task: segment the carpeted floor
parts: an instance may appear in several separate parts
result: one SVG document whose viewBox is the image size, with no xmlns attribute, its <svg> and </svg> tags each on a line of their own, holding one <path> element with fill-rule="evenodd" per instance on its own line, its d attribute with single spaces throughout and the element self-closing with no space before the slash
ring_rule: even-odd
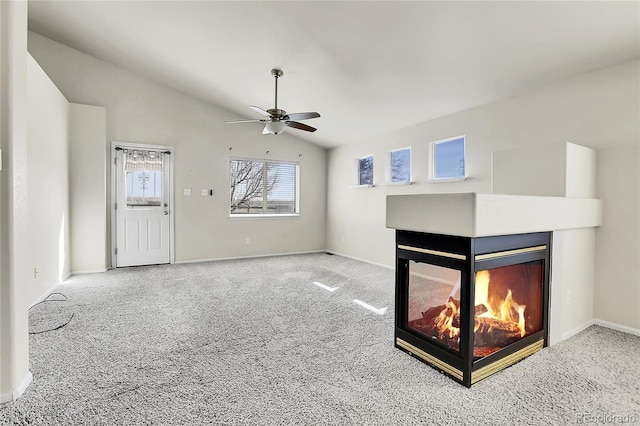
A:
<svg viewBox="0 0 640 426">
<path fill-rule="evenodd" d="M 458 425 L 570 424 L 622 416 L 640 423 L 640 337 L 594 326 L 566 341 L 538 353 L 467 389 L 393 346 L 394 271 L 336 256 L 312 254 L 305 255 L 120 269 L 100 274 L 73 277 L 57 289 L 69 299 L 38 304 L 29 312 L 32 333 L 57 327 L 73 317 L 65 328 L 30 336 L 32 383 L 18 401 L 0 406 L 0 424 L 68 425 L 217 424 L 409 425 L 413 424 Z M 356 298 L 377 308 L 390 308 L 380 316 L 352 302 Z M 331 293 L 312 282 L 340 288 Z"/>
</svg>

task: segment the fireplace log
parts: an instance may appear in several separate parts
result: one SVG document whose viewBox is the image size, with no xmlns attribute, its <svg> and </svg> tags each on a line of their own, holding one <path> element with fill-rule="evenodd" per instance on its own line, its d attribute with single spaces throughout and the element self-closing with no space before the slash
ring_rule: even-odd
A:
<svg viewBox="0 0 640 426">
<path fill-rule="evenodd" d="M 484 314 L 482 313 L 488 312 L 488 311 L 487 307 L 483 304 L 479 304 L 481 305 L 476 305 L 474 310 L 475 312 L 473 313 L 477 316 Z"/>
<path fill-rule="evenodd" d="M 503 347 L 520 339 L 521 337 L 520 330 L 517 324 L 511 323 L 488 317 L 476 317 L 476 330 L 474 333 L 474 342 L 476 346 L 494 346 Z"/>
<path fill-rule="evenodd" d="M 444 305 L 438 305 L 440 306 L 431 307 L 424 312 L 422 312 L 423 318 L 426 322 L 433 322 L 436 317 L 437 319 L 438 315 L 447 307 Z"/>
</svg>

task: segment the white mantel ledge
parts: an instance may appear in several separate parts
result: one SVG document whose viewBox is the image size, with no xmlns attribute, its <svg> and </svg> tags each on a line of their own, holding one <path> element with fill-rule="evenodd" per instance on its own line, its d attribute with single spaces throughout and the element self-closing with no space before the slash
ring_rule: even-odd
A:
<svg viewBox="0 0 640 426">
<path fill-rule="evenodd" d="M 477 237 L 563 230 L 596 227 L 601 226 L 603 216 L 602 199 L 578 198 L 470 193 L 388 195 L 386 206 L 386 228 L 469 237 Z"/>
</svg>

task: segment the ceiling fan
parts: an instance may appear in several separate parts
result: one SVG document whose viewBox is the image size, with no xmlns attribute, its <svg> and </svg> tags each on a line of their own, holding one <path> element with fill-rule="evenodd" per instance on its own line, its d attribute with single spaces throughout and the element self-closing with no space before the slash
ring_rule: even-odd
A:
<svg viewBox="0 0 640 426">
<path fill-rule="evenodd" d="M 261 122 L 265 123 L 265 127 L 262 133 L 278 135 L 284 131 L 285 126 L 314 133 L 317 129 L 297 121 L 321 117 L 318 112 L 309 112 L 293 113 L 287 114 L 285 110 L 279 109 L 277 104 L 278 96 L 278 79 L 283 76 L 283 71 L 279 69 L 272 69 L 271 73 L 275 80 L 275 104 L 274 108 L 266 110 L 256 106 L 249 106 L 255 111 L 267 118 L 246 120 L 225 121 L 230 124 L 256 122 Z"/>
</svg>

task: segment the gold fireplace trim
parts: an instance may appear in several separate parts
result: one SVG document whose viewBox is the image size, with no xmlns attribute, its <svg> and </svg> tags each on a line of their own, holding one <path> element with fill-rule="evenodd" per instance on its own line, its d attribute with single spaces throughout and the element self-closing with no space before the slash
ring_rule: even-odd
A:
<svg viewBox="0 0 640 426">
<path fill-rule="evenodd" d="M 534 343 L 484 367 L 476 371 L 471 372 L 471 385 L 493 374 L 504 369 L 529 356 L 543 349 L 544 345 L 544 339 L 540 339 Z M 396 344 L 402 348 L 417 356 L 429 364 L 447 373 L 461 381 L 463 380 L 463 372 L 405 341 L 396 336 Z"/>
<path fill-rule="evenodd" d="M 548 247 L 545 245 L 536 246 L 525 248 L 504 251 L 486 254 L 478 255 L 475 256 L 475 261 L 478 261 L 490 259 L 507 256 L 528 253 L 539 251 L 544 251 Z"/>
<path fill-rule="evenodd" d="M 467 259 L 465 255 L 458 254 L 445 252 L 436 250 L 433 250 L 415 247 L 403 245 L 398 245 L 398 249 L 400 249 L 417 252 L 421 253 L 434 255 L 461 260 L 465 260 Z"/>
<path fill-rule="evenodd" d="M 485 378 L 541 350 L 544 346 L 544 339 L 541 339 L 536 342 L 517 351 L 510 355 L 484 367 L 472 372 L 471 375 L 471 383 L 473 384 L 480 380 Z"/>
<path fill-rule="evenodd" d="M 455 368 L 435 357 L 427 353 L 405 341 L 397 337 L 396 336 L 396 341 L 397 345 L 407 350 L 422 359 L 429 364 L 441 370 L 462 381 L 463 379 L 463 372 Z"/>
</svg>

